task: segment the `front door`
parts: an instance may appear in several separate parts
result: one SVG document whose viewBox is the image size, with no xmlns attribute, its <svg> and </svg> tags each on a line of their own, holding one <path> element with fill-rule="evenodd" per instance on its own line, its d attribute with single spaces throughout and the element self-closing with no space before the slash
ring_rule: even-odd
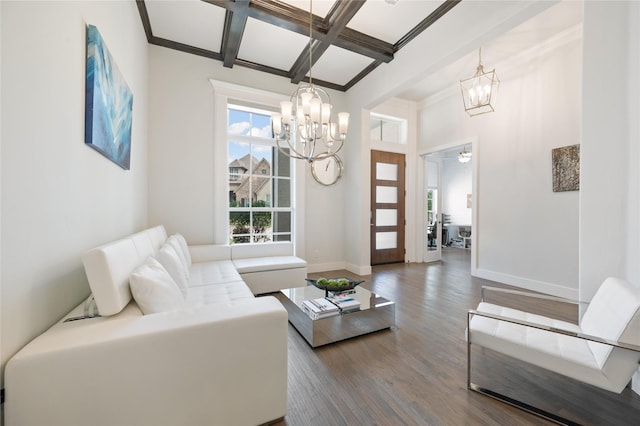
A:
<svg viewBox="0 0 640 426">
<path fill-rule="evenodd" d="M 372 265 L 388 263 L 404 262 L 405 248 L 405 154 L 377 151 L 371 151 L 371 261 Z"/>
</svg>

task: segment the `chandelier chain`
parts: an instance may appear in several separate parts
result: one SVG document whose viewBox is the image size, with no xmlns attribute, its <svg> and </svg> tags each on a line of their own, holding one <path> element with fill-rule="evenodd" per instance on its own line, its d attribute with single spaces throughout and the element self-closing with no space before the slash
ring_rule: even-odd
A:
<svg viewBox="0 0 640 426">
<path fill-rule="evenodd" d="M 301 82 L 288 101 L 281 101 L 281 112 L 273 115 L 272 128 L 280 152 L 292 158 L 305 160 L 310 163 L 316 160 L 332 157 L 337 158 L 336 154 L 342 147 L 346 139 L 349 114 L 345 112 L 339 112 L 337 122 L 331 119 L 332 106 L 329 94 L 324 88 L 314 86 L 312 77 L 313 57 L 313 0 L 310 0 L 309 17 L 309 31 L 308 52 L 309 58 L 308 83 Z"/>
</svg>

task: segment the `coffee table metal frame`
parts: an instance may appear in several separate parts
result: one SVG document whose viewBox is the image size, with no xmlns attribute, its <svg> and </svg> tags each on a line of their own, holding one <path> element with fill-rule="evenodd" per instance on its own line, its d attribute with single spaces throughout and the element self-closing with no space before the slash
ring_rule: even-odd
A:
<svg viewBox="0 0 640 426">
<path fill-rule="evenodd" d="M 352 296 L 361 302 L 360 310 L 342 313 L 334 316 L 313 320 L 302 310 L 301 305 L 304 300 L 325 297 L 325 291 L 312 286 L 306 286 L 281 290 L 276 296 L 287 310 L 289 321 L 305 340 L 314 348 L 331 343 L 389 328 L 395 327 L 395 303 L 375 294 L 361 287 L 356 287 L 356 291 Z"/>
</svg>

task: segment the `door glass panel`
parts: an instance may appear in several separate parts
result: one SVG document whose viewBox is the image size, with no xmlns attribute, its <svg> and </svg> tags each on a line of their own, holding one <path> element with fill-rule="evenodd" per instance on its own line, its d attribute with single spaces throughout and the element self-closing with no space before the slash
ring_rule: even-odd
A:
<svg viewBox="0 0 640 426">
<path fill-rule="evenodd" d="M 396 164 L 378 162 L 376 165 L 376 179 L 380 180 L 397 181 L 398 179 L 398 165 Z"/>
<path fill-rule="evenodd" d="M 385 186 L 376 186 L 376 203 L 397 203 L 397 187 Z"/>
<path fill-rule="evenodd" d="M 395 249 L 397 246 L 397 232 L 376 232 L 376 249 L 380 250 L 381 249 Z"/>
<path fill-rule="evenodd" d="M 397 209 L 376 209 L 376 226 L 397 226 Z"/>
</svg>

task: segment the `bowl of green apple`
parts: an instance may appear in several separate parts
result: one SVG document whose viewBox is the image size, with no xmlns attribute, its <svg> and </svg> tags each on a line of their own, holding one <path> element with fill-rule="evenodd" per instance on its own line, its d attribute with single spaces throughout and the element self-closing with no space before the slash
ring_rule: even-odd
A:
<svg viewBox="0 0 640 426">
<path fill-rule="evenodd" d="M 355 281 L 345 277 L 339 278 L 327 278 L 322 277 L 315 279 L 306 279 L 310 284 L 320 289 L 336 293 L 344 291 L 351 290 L 360 284 L 364 282 L 364 280 Z"/>
</svg>

